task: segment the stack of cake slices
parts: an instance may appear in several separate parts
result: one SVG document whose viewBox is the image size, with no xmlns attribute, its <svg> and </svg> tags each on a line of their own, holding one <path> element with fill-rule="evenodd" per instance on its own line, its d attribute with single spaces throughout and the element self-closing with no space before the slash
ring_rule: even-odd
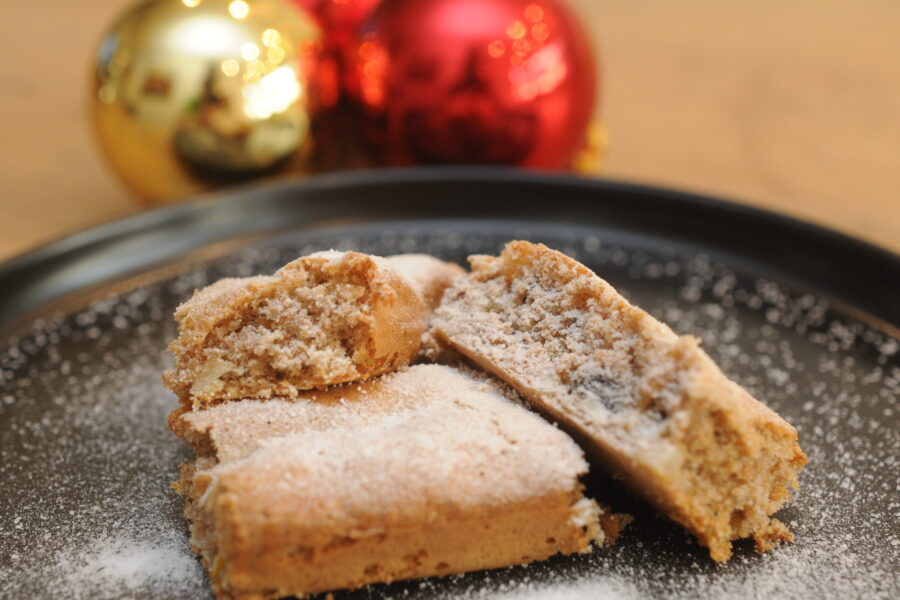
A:
<svg viewBox="0 0 900 600">
<path fill-rule="evenodd" d="M 638 494 L 695 535 L 717 562 L 730 559 L 732 540 L 753 537 L 760 552 L 792 537 L 785 526 L 770 516 L 788 501 L 805 461 L 794 428 L 723 375 L 693 337 L 679 335 L 627 301 L 588 268 L 547 247 L 519 241 L 508 244 L 499 257 L 470 256 L 471 272 L 422 254 L 383 258 L 352 252 L 321 252 L 297 259 L 270 276 L 223 280 L 199 291 L 175 312 L 180 334 L 170 347 L 177 363 L 163 378 L 182 404 L 169 416 L 170 429 L 193 446 L 197 460 L 182 466 L 176 489 L 184 496 L 192 546 L 204 563 L 217 598 L 268 599 L 526 563 L 559 554 L 585 553 L 614 541 L 631 518 L 604 505 L 602 488 L 586 491 L 581 481 L 590 465 L 620 477 Z"/>
</svg>

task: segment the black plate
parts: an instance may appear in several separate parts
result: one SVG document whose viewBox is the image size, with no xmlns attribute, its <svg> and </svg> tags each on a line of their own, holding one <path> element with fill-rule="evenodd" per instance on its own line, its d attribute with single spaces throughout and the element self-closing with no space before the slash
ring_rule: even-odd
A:
<svg viewBox="0 0 900 600">
<path fill-rule="evenodd" d="M 176 401 L 159 384 L 159 372 L 170 362 L 164 347 L 175 334 L 171 311 L 195 288 L 219 278 L 269 272 L 301 253 L 332 247 L 385 254 L 420 250 L 461 262 L 470 252 L 494 253 L 510 238 L 538 240 L 575 256 L 678 331 L 698 335 L 727 372 L 796 425 L 810 460 L 797 501 L 779 515 L 797 534 L 797 542 L 760 557 L 742 541 L 732 562 L 717 567 L 685 534 L 599 479 L 589 482 L 590 491 L 639 517 L 614 548 L 534 565 L 432 580 L 370 586 L 345 597 L 674 597 L 896 597 L 900 591 L 898 474 L 900 367 L 900 257 L 827 230 L 770 213 L 698 196 L 626 184 L 487 169 L 425 169 L 344 174 L 236 192 L 143 214 L 71 237 L 2 265 L 0 277 L 0 598 L 194 598 L 211 596 L 202 573 L 188 551 L 178 498 L 167 486 L 190 452 L 167 431 L 163 420 Z"/>
</svg>

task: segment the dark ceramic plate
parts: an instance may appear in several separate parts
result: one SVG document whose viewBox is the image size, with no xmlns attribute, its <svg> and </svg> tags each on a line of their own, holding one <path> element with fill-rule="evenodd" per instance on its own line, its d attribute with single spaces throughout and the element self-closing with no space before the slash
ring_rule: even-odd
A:
<svg viewBox="0 0 900 600">
<path fill-rule="evenodd" d="M 761 556 L 741 541 L 730 564 L 714 565 L 686 534 L 613 487 L 599 474 L 589 481 L 589 491 L 638 517 L 615 547 L 532 565 L 445 578 L 368 587 L 339 597 L 454 598 L 717 598 L 721 597 L 896 598 L 900 592 L 900 531 L 898 395 L 900 391 L 900 257 L 826 230 L 770 213 L 687 194 L 618 183 L 480 169 L 424 170 L 344 174 L 270 187 L 252 188 L 147 213 L 71 237 L 0 266 L 0 598 L 211 598 L 204 575 L 189 551 L 178 498 L 168 486 L 190 451 L 166 430 L 164 418 L 176 401 L 159 383 L 159 372 L 170 363 L 164 347 L 175 334 L 172 310 L 196 288 L 222 277 L 269 272 L 300 254 L 331 247 L 385 254 L 416 251 L 462 262 L 468 253 L 495 253 L 510 238 L 538 240 L 576 257 L 679 332 L 697 334 L 723 369 L 793 423 L 810 458 L 797 500 L 778 515 L 796 532 L 797 542 Z"/>
</svg>

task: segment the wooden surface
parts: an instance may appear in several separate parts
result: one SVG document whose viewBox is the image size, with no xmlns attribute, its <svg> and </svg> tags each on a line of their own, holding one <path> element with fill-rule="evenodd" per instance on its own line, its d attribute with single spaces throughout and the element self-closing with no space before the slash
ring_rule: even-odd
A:
<svg viewBox="0 0 900 600">
<path fill-rule="evenodd" d="M 612 138 L 605 175 L 723 195 L 824 224 L 900 252 L 900 3 L 896 0 L 809 0 L 805 2 L 714 0 L 570 0 L 597 41 L 604 70 L 602 112 Z M 0 225 L 0 259 L 63 235 L 140 209 L 101 161 L 85 119 L 87 64 L 102 30 L 127 3 L 123 0 L 81 0 L 77 2 L 24 2 L 0 21 Z"/>
</svg>

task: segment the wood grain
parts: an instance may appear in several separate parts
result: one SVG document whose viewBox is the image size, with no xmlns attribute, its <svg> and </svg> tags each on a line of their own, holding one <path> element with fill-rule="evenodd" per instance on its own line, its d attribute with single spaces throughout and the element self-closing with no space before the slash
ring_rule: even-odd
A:
<svg viewBox="0 0 900 600">
<path fill-rule="evenodd" d="M 612 138 L 604 175 L 718 194 L 818 222 L 900 252 L 900 41 L 900 3 L 895 0 L 819 0 L 811 2 L 692 0 L 570 0 L 597 42 L 603 67 L 602 115 Z M 76 230 L 140 209 L 106 167 L 93 144 L 85 117 L 87 66 L 100 33 L 127 4 L 126 0 L 85 0 L 65 3 L 23 3 L 0 23 L 0 132 L 0 259 Z"/>
</svg>

